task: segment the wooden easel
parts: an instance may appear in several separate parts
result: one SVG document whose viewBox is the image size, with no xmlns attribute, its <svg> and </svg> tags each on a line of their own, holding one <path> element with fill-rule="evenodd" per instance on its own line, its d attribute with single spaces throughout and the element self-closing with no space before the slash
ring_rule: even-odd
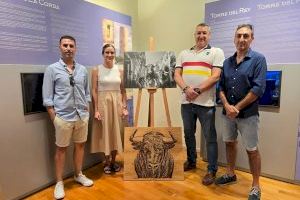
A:
<svg viewBox="0 0 300 200">
<path fill-rule="evenodd" d="M 157 90 L 157 88 L 147 88 L 147 90 L 149 94 L 149 104 L 148 123 L 148 127 L 154 127 L 154 94 Z M 166 90 L 165 88 L 162 88 L 163 98 L 165 110 L 167 121 L 168 127 L 171 127 L 171 122 L 167 99 Z M 134 122 L 134 126 L 137 128 L 140 109 L 141 100 L 142 90 L 143 89 L 139 88 L 138 93 L 137 104 L 135 114 Z M 152 51 L 154 50 L 154 39 L 155 38 L 151 37 L 149 39 L 149 50 Z"/>
</svg>

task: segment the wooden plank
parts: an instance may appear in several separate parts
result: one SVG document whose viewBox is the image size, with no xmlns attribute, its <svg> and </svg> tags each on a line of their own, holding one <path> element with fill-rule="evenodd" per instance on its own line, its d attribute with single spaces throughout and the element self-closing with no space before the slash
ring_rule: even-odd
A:
<svg viewBox="0 0 300 200">
<path fill-rule="evenodd" d="M 197 169 L 190 171 L 184 173 L 185 179 L 184 181 L 123 181 L 123 171 L 110 175 L 103 174 L 103 164 L 99 164 L 82 172 L 94 181 L 94 185 L 91 187 L 84 187 L 74 181 L 73 176 L 71 178 L 64 180 L 65 190 L 66 195 L 64 200 L 79 200 L 83 199 L 94 200 L 131 200 L 135 199 L 150 200 L 161 200 L 165 199 L 180 200 L 199 200 L 203 199 L 210 200 L 236 200 L 247 199 L 249 190 L 251 186 L 252 178 L 251 174 L 236 170 L 238 182 L 235 184 L 224 186 L 217 186 L 213 184 L 209 187 L 205 186 L 200 183 L 206 172 L 207 163 L 202 161 L 199 157 L 197 164 Z M 300 185 L 292 184 L 268 178 L 262 177 L 261 176 L 260 181 L 262 189 L 262 200 L 300 200 Z M 24 200 L 53 200 L 54 185 L 51 186 L 28 197 Z M 219 167 L 218 176 L 222 175 L 227 170 L 223 167 Z M 119 162 L 123 160 L 123 155 L 117 157 Z M 27 179 L 27 182 L 32 180 Z"/>
</svg>

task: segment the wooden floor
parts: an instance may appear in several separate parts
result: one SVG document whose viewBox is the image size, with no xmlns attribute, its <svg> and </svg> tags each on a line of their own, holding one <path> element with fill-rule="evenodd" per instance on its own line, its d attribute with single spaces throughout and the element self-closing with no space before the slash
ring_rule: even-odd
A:
<svg viewBox="0 0 300 200">
<path fill-rule="evenodd" d="M 205 175 L 206 163 L 201 161 L 200 161 L 195 171 L 185 172 L 185 181 L 123 181 L 123 176 L 122 171 L 113 175 L 109 175 L 103 174 L 103 165 L 99 164 L 83 172 L 86 175 L 94 180 L 94 186 L 87 188 L 75 183 L 72 178 L 64 180 L 66 197 L 63 200 L 131 200 L 204 200 L 238 200 L 247 199 L 248 193 L 251 183 L 251 175 L 244 172 L 237 171 L 238 181 L 236 184 L 225 186 L 220 186 L 212 185 L 207 187 L 202 185 L 200 179 Z M 300 186 L 270 179 L 262 177 L 261 179 L 262 195 L 262 200 L 300 200 Z M 53 200 L 53 194 L 54 186 L 53 186 L 46 189 L 26 198 L 28 200 Z M 223 174 L 224 168 L 221 167 L 217 175 Z"/>
</svg>

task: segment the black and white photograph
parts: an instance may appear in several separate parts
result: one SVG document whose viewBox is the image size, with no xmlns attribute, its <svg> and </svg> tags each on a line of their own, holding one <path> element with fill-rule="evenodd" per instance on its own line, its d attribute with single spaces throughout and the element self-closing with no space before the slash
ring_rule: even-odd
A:
<svg viewBox="0 0 300 200">
<path fill-rule="evenodd" d="M 124 58 L 125 56 L 124 65 L 124 73 L 125 87 L 128 88 L 175 88 L 176 84 L 174 80 L 174 73 L 176 62 L 176 57 L 174 52 L 126 52 Z"/>
</svg>

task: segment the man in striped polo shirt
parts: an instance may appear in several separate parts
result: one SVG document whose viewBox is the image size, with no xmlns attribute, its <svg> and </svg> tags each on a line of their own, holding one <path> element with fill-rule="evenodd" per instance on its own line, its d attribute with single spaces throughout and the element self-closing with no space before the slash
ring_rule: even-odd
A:
<svg viewBox="0 0 300 200">
<path fill-rule="evenodd" d="M 194 35 L 195 39 L 195 46 L 188 50 L 183 50 L 178 56 L 174 78 L 179 87 L 182 89 L 182 99 L 181 112 L 183 121 L 185 141 L 187 149 L 187 160 L 184 164 L 184 170 L 187 171 L 196 168 L 196 159 L 197 159 L 195 134 L 197 117 L 201 124 L 201 131 L 204 135 L 206 142 L 207 154 L 208 162 L 207 173 L 202 180 L 202 184 L 207 185 L 213 184 L 217 170 L 218 147 L 217 144 L 217 136 L 215 128 L 215 92 L 216 94 L 215 84 L 219 79 L 224 59 L 224 55 L 223 50 L 219 48 L 211 47 L 208 43 L 211 35 L 210 28 L 206 23 L 197 24 Z"/>
</svg>

